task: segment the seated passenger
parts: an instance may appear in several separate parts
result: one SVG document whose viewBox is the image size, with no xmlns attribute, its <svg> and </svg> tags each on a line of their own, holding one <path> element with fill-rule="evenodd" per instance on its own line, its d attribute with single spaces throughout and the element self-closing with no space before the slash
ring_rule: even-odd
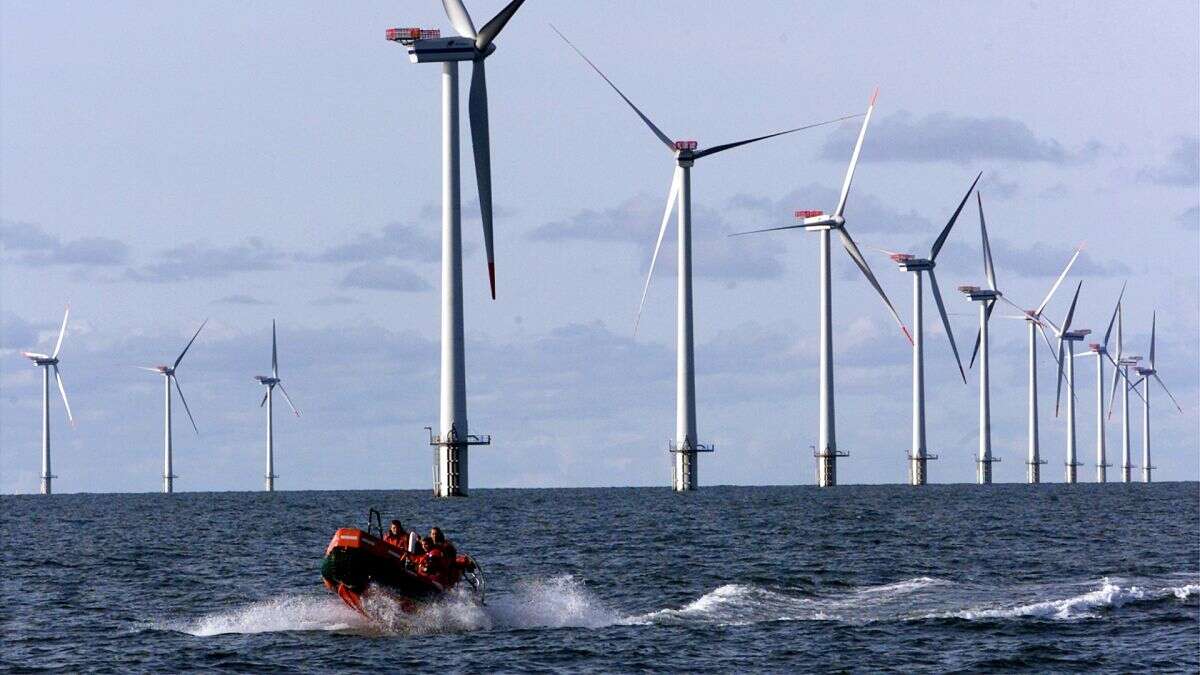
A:
<svg viewBox="0 0 1200 675">
<path fill-rule="evenodd" d="M 457 552 L 455 546 L 447 539 L 442 531 L 437 526 L 430 529 L 430 537 L 433 541 L 435 546 L 442 550 L 447 560 L 454 560 L 457 556 Z"/>
<path fill-rule="evenodd" d="M 444 585 L 445 581 L 446 559 L 441 549 L 437 548 L 431 537 L 426 537 L 421 540 L 423 552 L 416 560 L 418 573 Z"/>
<path fill-rule="evenodd" d="M 408 533 L 403 527 L 401 521 L 392 519 L 388 532 L 384 535 L 383 540 L 392 545 L 403 550 L 407 548 Z"/>
</svg>

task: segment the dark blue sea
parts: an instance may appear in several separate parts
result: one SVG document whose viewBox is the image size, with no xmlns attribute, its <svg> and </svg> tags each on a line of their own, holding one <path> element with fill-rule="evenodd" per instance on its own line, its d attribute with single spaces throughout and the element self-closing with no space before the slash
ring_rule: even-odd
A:
<svg viewBox="0 0 1200 675">
<path fill-rule="evenodd" d="M 1200 670 L 1200 487 L 1195 483 L 1119 485 L 871 486 L 746 488 L 712 486 L 684 496 L 661 489 L 476 490 L 469 499 L 435 500 L 424 492 L 323 492 L 17 496 L 0 497 L 3 513 L 0 669 L 11 671 L 179 672 L 188 671 L 662 672 L 799 672 L 803 671 L 986 672 L 1028 671 L 1193 672 Z M 318 570 L 324 549 L 336 527 L 364 524 L 372 506 L 416 529 L 438 524 L 483 566 L 487 580 L 486 606 L 450 600 L 410 617 L 395 613 L 371 622 L 348 608 L 322 586 Z"/>
</svg>

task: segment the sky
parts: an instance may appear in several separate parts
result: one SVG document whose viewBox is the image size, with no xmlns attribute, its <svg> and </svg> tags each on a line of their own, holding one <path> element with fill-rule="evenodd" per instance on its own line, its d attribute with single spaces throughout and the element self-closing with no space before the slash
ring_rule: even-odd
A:
<svg viewBox="0 0 1200 675">
<path fill-rule="evenodd" d="M 500 36 L 489 69 L 498 298 L 489 299 L 471 160 L 463 156 L 468 411 L 472 432 L 493 434 L 492 446 L 470 451 L 472 487 L 669 486 L 668 441 L 674 430 L 674 258 L 670 232 L 636 337 L 632 326 L 674 164 L 653 135 L 550 29 L 551 22 L 585 52 L 669 135 L 708 146 L 863 111 L 874 87 L 881 91 L 846 213 L 847 223 L 903 319 L 911 324 L 912 281 L 875 248 L 924 254 L 978 171 L 1000 291 L 1023 308 L 1037 305 L 1077 244 L 1086 243 L 1068 283 L 1084 282 L 1074 325 L 1103 333 L 1124 282 L 1124 349 L 1146 355 L 1152 312 L 1157 312 L 1157 367 L 1184 412 L 1153 391 L 1156 480 L 1200 479 L 1200 10 L 1194 2 L 1107 3 L 563 2 L 528 1 Z M 162 381 L 136 367 L 171 362 L 205 317 L 210 320 L 178 372 L 200 434 L 176 414 L 176 490 L 261 490 L 266 439 L 257 375 L 270 369 L 270 320 L 278 320 L 281 375 L 302 416 L 275 408 L 278 489 L 430 488 L 431 456 L 424 427 L 437 419 L 440 226 L 439 69 L 413 63 L 383 32 L 393 25 L 451 29 L 439 2 L 64 3 L 3 1 L 0 11 L 0 493 L 37 492 L 40 469 L 40 373 L 19 352 L 51 350 L 65 304 L 72 308 L 61 365 L 76 424 L 70 427 L 57 397 L 50 403 L 57 492 L 157 491 L 162 475 Z M 756 143 L 703 161 L 692 171 L 698 436 L 718 449 L 700 460 L 700 484 L 814 484 L 817 419 L 817 240 L 800 230 L 730 239 L 732 232 L 788 224 L 795 209 L 833 209 L 857 129 L 857 120 Z M 843 251 L 834 247 L 833 291 L 835 370 L 840 483 L 904 483 L 911 425 L 911 348 Z M 931 482 L 972 482 L 977 444 L 977 371 L 963 384 L 932 304 L 926 303 L 927 401 Z M 991 325 L 995 481 L 1020 482 L 1025 473 L 1026 329 L 1002 307 Z M 968 353 L 977 327 L 976 309 L 953 287 L 983 282 L 978 213 L 967 209 L 937 261 L 957 344 Z M 1039 356 L 1044 479 L 1062 481 L 1066 423 L 1053 414 L 1055 364 L 1043 347 Z M 1095 476 L 1095 361 L 1078 360 L 1079 440 L 1083 479 Z M 1110 463 L 1120 464 L 1119 411 L 1108 426 Z M 504 3 L 467 0 L 480 26 Z M 1061 322 L 1072 290 L 1064 283 L 1047 314 Z M 1134 410 L 1134 464 L 1140 464 L 1141 421 Z"/>
</svg>

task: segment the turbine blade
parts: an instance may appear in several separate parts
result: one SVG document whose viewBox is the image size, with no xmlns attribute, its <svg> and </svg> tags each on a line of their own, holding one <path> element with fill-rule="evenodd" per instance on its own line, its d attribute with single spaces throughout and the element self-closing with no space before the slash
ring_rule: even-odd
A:
<svg viewBox="0 0 1200 675">
<path fill-rule="evenodd" d="M 982 171 L 977 175 L 969 189 L 965 194 L 946 225 L 937 238 L 932 246 L 930 259 L 935 261 L 951 230 L 964 207 L 966 202 L 976 186 L 982 175 Z"/>
<path fill-rule="evenodd" d="M 64 313 L 64 317 L 62 323 L 55 347 L 52 353 L 52 358 L 58 358 L 65 334 L 65 332 L 69 315 L 69 305 L 67 305 Z"/>
<path fill-rule="evenodd" d="M 1104 335 L 1103 344 L 1104 348 L 1107 349 L 1108 343 L 1119 312 L 1122 299 L 1126 288 L 1127 282 L 1124 282 L 1117 302 Z"/>
<path fill-rule="evenodd" d="M 744 145 L 767 139 L 800 131 L 819 127 L 854 118 L 862 116 L 861 112 L 860 114 L 847 115 L 830 120 L 811 124 L 766 135 L 748 139 L 715 146 L 694 153 L 694 158 L 699 159 L 705 156 L 711 155 Z"/>
<path fill-rule="evenodd" d="M 1074 263 L 1079 256 L 1083 249 L 1082 244 L 1076 248 L 1075 252 L 1067 264 L 1046 296 L 1038 307 L 1035 313 L 1040 316 L 1050 301 L 1052 297 L 1063 281 Z"/>
<path fill-rule="evenodd" d="M 1178 402 L 1157 373 L 1154 373 L 1153 376 L 1171 400 L 1181 414 L 1184 412 Z"/>
<path fill-rule="evenodd" d="M 851 160 L 846 173 L 836 209 L 834 215 L 843 216 L 844 211 L 854 174 L 860 155 L 865 136 L 874 108 L 878 93 L 877 87 L 872 96 L 853 150 Z"/>
<path fill-rule="evenodd" d="M 524 2 L 524 0 L 513 0 L 507 5 L 481 28 L 478 32 L 476 43 L 476 48 L 480 50 L 484 50 L 492 43 L 508 22 Z"/>
<path fill-rule="evenodd" d="M 178 381 L 176 376 L 169 376 L 174 383 L 174 384 L 187 413 L 196 434 L 198 435 L 198 428 L 195 422 Z"/>
<path fill-rule="evenodd" d="M 1020 312 L 1022 312 L 1022 316 L 1014 318 L 1020 318 L 1025 319 L 1024 309 L 1020 307 L 1006 297 L 1001 295 L 999 299 L 1004 302 L 1008 304 L 1011 308 L 1015 309 Z"/>
<path fill-rule="evenodd" d="M 981 194 L 976 192 L 980 220 L 983 254 L 985 271 L 990 290 L 998 290 L 997 287 L 994 268 L 981 200 Z"/>
<path fill-rule="evenodd" d="M 1148 356 L 1151 369 L 1155 369 L 1155 354 L 1156 332 L 1156 312 L 1152 312 L 1152 330 L 1151 334 L 1149 354 Z"/>
<path fill-rule="evenodd" d="M 846 229 L 843 225 L 837 229 L 845 249 L 884 303 L 907 339 L 911 345 L 913 341 L 911 335 L 873 273 L 868 264 Z"/>
<path fill-rule="evenodd" d="M 672 212 L 678 198 L 681 178 L 681 167 L 675 167 L 664 213 L 643 291 L 635 319 L 634 334 L 636 336 L 642 312 L 656 262 Z"/>
<path fill-rule="evenodd" d="M 478 37 L 470 16 L 461 0 L 443 0 L 443 4 L 445 11 L 453 26 L 460 36 L 474 39 Z"/>
<path fill-rule="evenodd" d="M 784 230 L 795 229 L 803 227 L 803 224 L 794 224 L 796 225 L 791 225 L 759 229 L 734 233 L 727 236 L 731 237 L 740 236 L 750 234 L 768 232 Z"/>
<path fill-rule="evenodd" d="M 1057 385 L 1055 414 L 1057 418 L 1059 412 L 1061 399 L 1061 387 L 1063 375 L 1063 369 L 1065 361 L 1063 335 L 1070 330 L 1070 325 L 1082 285 L 1082 280 L 1077 285 L 1076 290 L 1068 311 L 1058 335 L 1058 380 Z"/>
<path fill-rule="evenodd" d="M 954 355 L 960 374 L 965 385 L 966 382 L 965 372 L 961 364 L 961 360 L 954 337 L 953 331 L 944 306 L 943 300 L 934 270 L 931 267 L 928 272 L 935 301 Z"/>
<path fill-rule="evenodd" d="M 639 109 L 632 102 L 593 62 L 555 27 L 551 23 L 551 28 L 582 58 L 588 63 L 591 68 L 601 76 L 609 85 L 633 110 L 651 130 L 671 151 L 675 152 L 674 142 L 664 133 Z"/>
<path fill-rule="evenodd" d="M 1110 388 L 1110 400 L 1108 404 L 1106 418 L 1111 419 L 1115 404 L 1115 399 L 1122 372 L 1121 366 L 1114 360 L 1110 356 L 1109 360 L 1114 365 L 1114 372 Z"/>
<path fill-rule="evenodd" d="M 58 388 L 60 392 L 69 421 L 73 428 L 75 425 L 67 397 L 63 380 L 58 365 L 54 363 L 53 367 L 54 373 Z"/>
<path fill-rule="evenodd" d="M 1055 348 L 1049 338 L 1044 326 L 1040 322 L 1036 324 L 1046 344 L 1050 354 L 1055 359 L 1056 365 L 1058 362 L 1058 358 L 1055 352 Z"/>
<path fill-rule="evenodd" d="M 976 339 L 973 347 L 971 360 L 968 368 L 973 368 L 973 365 L 978 355 L 981 344 L 982 329 L 978 329 Z M 993 299 L 992 301 L 988 302 L 985 308 L 985 314 L 984 321 L 989 322 L 996 303 Z"/>
<path fill-rule="evenodd" d="M 201 331 L 209 319 L 206 318 L 182 351 L 175 361 L 172 367 L 177 368 Z"/>
<path fill-rule="evenodd" d="M 274 319 L 272 322 L 272 377 L 278 378 L 277 340 L 276 333 L 276 323 Z"/>
<path fill-rule="evenodd" d="M 277 384 L 281 390 L 287 403 L 292 410 L 296 417 L 300 417 L 300 413 L 296 407 L 293 404 L 289 396 L 286 391 L 281 382 Z"/>
<path fill-rule="evenodd" d="M 160 370 L 156 368 L 147 367 L 135 366 L 137 368 L 145 371 L 152 372 L 158 374 L 163 374 Z"/>
<path fill-rule="evenodd" d="M 1058 363 L 1056 387 L 1056 394 L 1055 417 L 1059 416 L 1061 401 L 1061 395 L 1063 376 L 1063 372 L 1066 356 L 1064 353 L 1064 341 L 1060 335 L 1058 339 L 1057 361 Z"/>
<path fill-rule="evenodd" d="M 491 294 L 492 298 L 496 297 L 495 287 L 493 233 L 493 211 L 490 163 L 490 144 L 485 63 L 481 58 L 474 61 L 469 96 L 469 119 L 471 130 L 472 144 L 480 207 Z"/>
<path fill-rule="evenodd" d="M 268 392 L 264 392 L 264 395 L 260 403 L 260 408 L 264 406 L 267 401 L 268 397 Z"/>
</svg>

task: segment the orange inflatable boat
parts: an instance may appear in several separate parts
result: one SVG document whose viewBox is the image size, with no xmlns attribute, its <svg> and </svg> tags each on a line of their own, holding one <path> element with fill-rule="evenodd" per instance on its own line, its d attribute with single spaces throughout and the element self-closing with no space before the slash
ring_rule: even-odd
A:
<svg viewBox="0 0 1200 675">
<path fill-rule="evenodd" d="M 421 573 L 417 555 L 383 540 L 381 520 L 377 511 L 371 509 L 367 531 L 352 527 L 341 528 L 336 531 L 326 549 L 321 571 L 324 584 L 352 608 L 364 613 L 363 598 L 369 593 L 382 593 L 397 601 L 404 611 L 411 612 L 420 604 L 436 600 L 464 579 L 476 601 L 483 602 L 483 579 L 479 567 L 469 556 L 461 555 L 451 562 L 451 573 L 435 576 Z"/>
</svg>

